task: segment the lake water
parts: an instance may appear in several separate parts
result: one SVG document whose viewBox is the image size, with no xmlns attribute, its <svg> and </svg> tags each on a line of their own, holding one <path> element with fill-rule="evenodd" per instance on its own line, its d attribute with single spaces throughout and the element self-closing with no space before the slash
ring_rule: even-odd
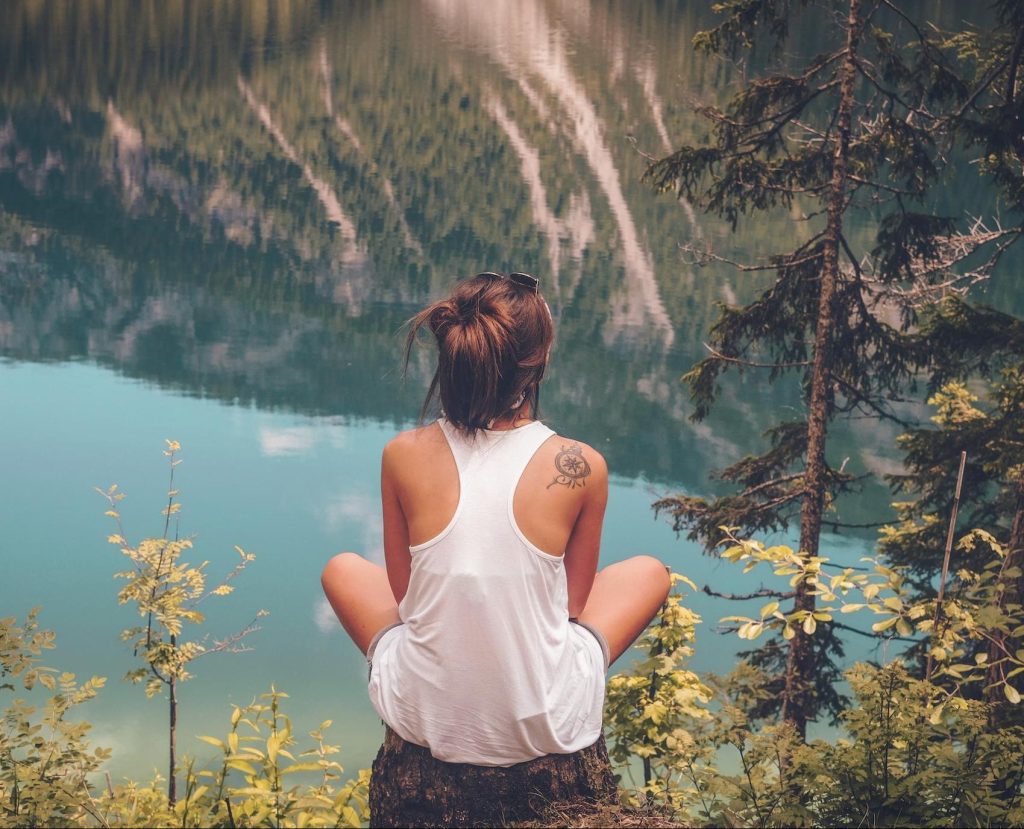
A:
<svg viewBox="0 0 1024 829">
<path fill-rule="evenodd" d="M 0 613 L 19 616 L 38 603 L 59 644 L 47 661 L 83 676 L 105 674 L 110 684 L 86 710 L 96 744 L 114 747 L 113 774 L 143 778 L 164 767 L 165 706 L 118 680 L 134 664 L 117 633 L 136 622 L 115 600 L 121 555 L 104 540 L 112 529 L 94 487 L 119 483 L 130 537 L 160 534 L 166 486 L 165 437 L 181 441 L 181 531 L 196 536 L 191 558 L 223 573 L 234 564 L 236 543 L 258 556 L 230 596 L 207 608 L 212 635 L 231 633 L 266 608 L 250 652 L 199 660 L 194 681 L 181 688 L 180 744 L 203 760 L 215 754 L 190 736 L 226 731 L 230 702 L 243 702 L 275 685 L 287 692 L 300 730 L 330 717 L 348 770 L 368 765 L 383 733 L 365 695 L 365 661 L 342 634 L 321 595 L 317 574 L 331 553 L 352 549 L 380 562 L 379 450 L 398 429 L 413 424 L 431 369 L 426 349 L 401 379 L 402 322 L 459 278 L 484 269 L 537 273 L 557 321 L 557 344 L 542 400 L 548 423 L 601 449 L 613 474 L 601 561 L 650 552 L 701 583 L 733 591 L 762 583 L 708 557 L 652 514 L 650 503 L 668 492 L 713 492 L 711 471 L 759 448 L 761 432 L 800 403 L 796 387 L 749 375 L 727 383 L 713 419 L 694 425 L 681 375 L 698 358 L 717 304 L 749 297 L 757 284 L 722 266 L 688 266 L 678 246 L 696 240 L 740 261 L 785 248 L 808 230 L 795 214 L 780 214 L 737 232 L 640 182 L 646 161 L 702 134 L 691 105 L 725 95 L 738 68 L 694 55 L 688 41 L 713 18 L 694 4 L 444 0 L 350 4 L 291 2 L 109 4 L 5 2 L 0 23 Z M 834 450 L 850 471 L 879 474 L 899 468 L 892 431 L 867 420 L 840 425 Z M 689 601 L 705 617 L 694 665 L 699 670 L 728 670 L 739 642 L 713 633 L 714 620 L 739 608 L 698 594 Z M 877 518 L 889 498 L 883 486 L 871 483 L 838 508 L 848 522 Z M 829 536 L 822 548 L 845 563 L 871 550 L 871 537 Z M 796 41 L 816 50 L 816 30 L 809 23 Z M 1018 302 L 1014 288 L 994 284 L 995 297 Z"/>
</svg>

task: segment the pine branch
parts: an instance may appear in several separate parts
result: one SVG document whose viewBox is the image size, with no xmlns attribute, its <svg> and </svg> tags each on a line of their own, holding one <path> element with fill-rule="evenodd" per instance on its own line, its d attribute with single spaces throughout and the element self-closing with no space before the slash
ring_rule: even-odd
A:
<svg viewBox="0 0 1024 829">
<path fill-rule="evenodd" d="M 836 520 L 822 519 L 823 524 L 834 528 L 855 529 L 877 529 L 892 523 L 891 521 L 869 522 L 857 523 L 843 522 Z"/>
<path fill-rule="evenodd" d="M 833 79 L 814 88 L 805 96 L 788 107 L 775 111 L 771 111 L 762 117 L 746 121 L 731 118 L 723 111 L 715 107 L 704 107 L 700 113 L 720 124 L 725 124 L 739 131 L 751 130 L 769 123 L 772 127 L 753 134 L 753 138 L 766 135 L 775 130 L 778 125 L 793 120 L 796 113 L 802 110 L 817 97 L 838 84 L 837 80 Z M 840 49 L 826 56 L 819 56 L 819 60 L 813 63 L 800 75 L 776 75 L 750 82 L 749 89 L 761 91 L 776 87 L 782 87 L 784 83 L 795 85 L 809 81 L 831 63 L 845 55 L 845 49 Z M 742 100 L 736 99 L 734 105 Z"/>
<path fill-rule="evenodd" d="M 903 10 L 890 0 L 880 0 L 879 6 L 884 5 L 904 21 L 914 32 L 924 51 L 930 54 L 935 64 L 941 66 L 947 74 L 955 76 L 955 70 L 947 64 L 941 50 L 936 49 L 932 41 L 927 38 L 915 21 Z"/>
<path fill-rule="evenodd" d="M 953 116 L 953 121 L 961 119 L 968 109 L 973 107 L 975 102 L 991 85 L 1007 66 L 1008 61 L 1005 60 L 992 67 L 968 96 L 957 112 Z"/>
<path fill-rule="evenodd" d="M 868 61 L 861 58 L 855 58 L 853 62 L 859 73 L 864 78 L 880 93 L 891 101 L 897 102 L 909 113 L 920 116 L 933 123 L 938 120 L 935 115 L 906 101 L 895 91 L 885 88 L 882 84 L 867 68 Z"/>
<path fill-rule="evenodd" d="M 732 357 L 721 353 L 705 342 L 703 344 L 713 358 L 726 362 L 753 368 L 760 368 L 781 369 L 807 366 L 811 364 L 809 360 L 778 363 L 765 363 L 755 362 L 736 357 Z"/>
<path fill-rule="evenodd" d="M 803 473 L 799 472 L 772 479 L 747 488 L 742 491 L 739 496 L 744 497 L 748 497 L 765 489 L 784 484 L 802 478 Z"/>
<path fill-rule="evenodd" d="M 727 264 L 742 272 L 777 271 L 782 268 L 789 268 L 820 259 L 820 251 L 794 259 L 784 259 L 784 255 L 769 256 L 770 264 L 758 265 L 741 263 L 715 253 L 708 247 L 699 248 L 692 243 L 683 243 L 678 246 L 682 252 L 694 254 L 696 258 L 685 262 L 687 264 L 702 267 L 709 262 L 717 262 Z M 814 236 L 809 242 L 815 241 L 819 236 Z"/>
<path fill-rule="evenodd" d="M 878 275 L 878 265 L 872 265 L 872 274 L 865 279 L 877 301 L 883 299 L 890 300 L 902 307 L 915 310 L 935 302 L 951 293 L 965 295 L 972 286 L 987 279 L 1005 251 L 1024 233 L 1024 226 L 1005 228 L 998 224 L 994 229 L 989 229 L 981 218 L 974 218 L 967 232 L 933 237 L 932 253 L 927 258 L 920 254 L 913 256 L 905 267 L 914 281 L 911 287 L 903 288 Z M 956 272 L 955 268 L 982 248 L 1002 239 L 983 262 L 963 272 Z M 938 283 L 932 280 L 944 273 L 949 275 Z"/>
<path fill-rule="evenodd" d="M 877 181 L 866 179 L 851 173 L 847 175 L 852 182 L 874 189 L 890 192 L 897 195 L 906 196 L 916 196 L 914 192 L 904 188 L 900 188 L 893 185 L 890 185 Z"/>
<path fill-rule="evenodd" d="M 899 417 L 885 409 L 882 405 L 860 390 L 837 374 L 834 373 L 831 378 L 843 388 L 844 395 L 851 399 L 854 407 L 864 406 L 873 411 L 878 418 L 893 422 L 907 429 L 916 428 L 917 424 Z"/>
</svg>

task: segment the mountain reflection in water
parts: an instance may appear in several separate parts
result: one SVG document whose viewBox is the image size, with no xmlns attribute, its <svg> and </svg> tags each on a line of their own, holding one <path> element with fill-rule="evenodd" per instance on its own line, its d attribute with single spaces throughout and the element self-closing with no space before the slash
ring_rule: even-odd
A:
<svg viewBox="0 0 1024 829">
<path fill-rule="evenodd" d="M 694 67 L 692 56 L 676 47 L 695 31 L 694 12 L 665 7 L 656 21 L 633 9 L 582 11 L 549 3 L 434 2 L 419 6 L 385 3 L 360 11 L 296 2 L 286 16 L 269 4 L 143 4 L 136 16 L 94 1 L 71 5 L 14 3 L 6 8 L 0 144 L 0 231 L 3 235 L 0 353 L 13 360 L 87 359 L 182 392 L 278 409 L 404 422 L 414 415 L 429 366 L 428 354 L 417 355 L 408 383 L 399 382 L 400 326 L 413 311 L 461 277 L 486 268 L 516 268 L 538 273 L 558 320 L 558 350 L 545 398 L 552 421 L 606 446 L 618 474 L 703 488 L 708 468 L 729 459 L 793 392 L 757 386 L 758 401 L 735 399 L 733 415 L 745 421 L 739 447 L 686 424 L 686 392 L 676 379 L 701 352 L 700 340 L 716 303 L 744 288 L 683 265 L 677 243 L 705 233 L 689 206 L 655 194 L 639 182 L 646 161 L 637 148 L 661 152 L 690 128 L 682 80 Z M 83 31 L 102 35 L 110 51 L 104 55 Z"/>
</svg>

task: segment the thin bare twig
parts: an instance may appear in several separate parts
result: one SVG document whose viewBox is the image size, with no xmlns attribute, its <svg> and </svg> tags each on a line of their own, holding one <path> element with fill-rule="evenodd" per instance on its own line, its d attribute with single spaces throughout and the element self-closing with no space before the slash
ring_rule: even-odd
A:
<svg viewBox="0 0 1024 829">
<path fill-rule="evenodd" d="M 874 304 L 884 301 L 891 301 L 899 307 L 915 309 L 934 302 L 949 293 L 964 294 L 976 283 L 986 280 L 1006 249 L 1016 242 L 1024 231 L 1020 226 L 1005 228 L 998 224 L 993 230 L 987 227 L 981 218 L 975 218 L 966 232 L 934 238 L 935 250 L 929 258 L 917 257 L 908 264 L 907 269 L 913 284 L 905 288 L 877 276 L 877 266 L 872 266 L 864 281 Z M 985 246 L 1002 239 L 981 263 L 962 272 L 958 272 L 954 269 Z M 941 282 L 932 281 L 937 277 L 943 277 Z"/>
<path fill-rule="evenodd" d="M 922 640 L 896 635 L 881 635 L 877 633 L 863 630 L 847 624 L 833 620 L 830 624 L 835 627 L 855 633 L 868 638 L 903 641 L 914 643 L 918 643 Z"/>
<path fill-rule="evenodd" d="M 967 455 L 966 451 L 961 451 L 959 468 L 956 487 L 948 529 L 937 599 L 932 629 L 938 637 L 942 611 L 942 607 L 948 573 L 952 547 Z M 933 656 L 929 651 L 925 674 L 925 681 L 930 680 L 933 668 Z"/>
<path fill-rule="evenodd" d="M 776 478 L 754 485 L 743 490 L 740 494 L 743 497 L 748 497 L 770 487 L 785 484 L 803 477 L 803 472 L 797 472 Z"/>
<path fill-rule="evenodd" d="M 698 248 L 691 243 L 679 244 L 680 251 L 692 254 L 696 257 L 685 263 L 702 267 L 710 262 L 717 262 L 727 264 L 741 272 L 777 271 L 783 268 L 789 268 L 819 259 L 822 253 L 817 252 L 791 260 L 782 259 L 771 264 L 757 265 L 741 263 L 715 253 L 708 247 Z"/>
<path fill-rule="evenodd" d="M 796 591 L 790 591 L 782 592 L 764 588 L 748 594 L 739 594 L 725 593 L 712 590 L 707 584 L 701 590 L 708 595 L 714 597 L 737 601 L 748 600 L 758 598 L 766 598 L 789 599 L 796 596 Z"/>
<path fill-rule="evenodd" d="M 778 363 L 763 363 L 746 360 L 741 358 L 728 356 L 718 351 L 704 341 L 703 345 L 711 354 L 716 359 L 731 363 L 742 365 L 746 367 L 776 369 L 785 368 L 802 367 L 812 365 L 810 360 Z"/>
</svg>

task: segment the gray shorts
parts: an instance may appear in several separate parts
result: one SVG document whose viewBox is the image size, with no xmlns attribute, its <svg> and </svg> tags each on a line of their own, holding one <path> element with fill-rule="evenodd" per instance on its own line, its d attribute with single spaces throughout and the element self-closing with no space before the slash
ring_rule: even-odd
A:
<svg viewBox="0 0 1024 829">
<path fill-rule="evenodd" d="M 605 671 L 610 667 L 610 649 L 607 641 L 603 634 L 595 627 L 579 620 L 572 619 L 570 622 L 588 631 L 598 641 L 604 660 Z M 367 662 L 371 670 L 373 656 L 378 644 L 384 635 L 393 629 L 403 624 L 403 622 L 398 622 L 387 625 L 375 634 L 369 644 L 366 655 Z"/>
<path fill-rule="evenodd" d="M 610 656 L 610 647 L 604 635 L 595 627 L 579 620 L 571 619 L 570 623 L 574 624 L 588 631 L 597 641 L 601 649 L 604 660 L 605 671 L 609 669 L 611 661 Z"/>
<path fill-rule="evenodd" d="M 372 663 L 373 655 L 379 642 L 385 634 L 391 630 L 404 624 L 403 622 L 396 622 L 387 625 L 384 627 L 374 635 L 369 644 L 366 654 L 366 658 L 369 663 Z"/>
</svg>

